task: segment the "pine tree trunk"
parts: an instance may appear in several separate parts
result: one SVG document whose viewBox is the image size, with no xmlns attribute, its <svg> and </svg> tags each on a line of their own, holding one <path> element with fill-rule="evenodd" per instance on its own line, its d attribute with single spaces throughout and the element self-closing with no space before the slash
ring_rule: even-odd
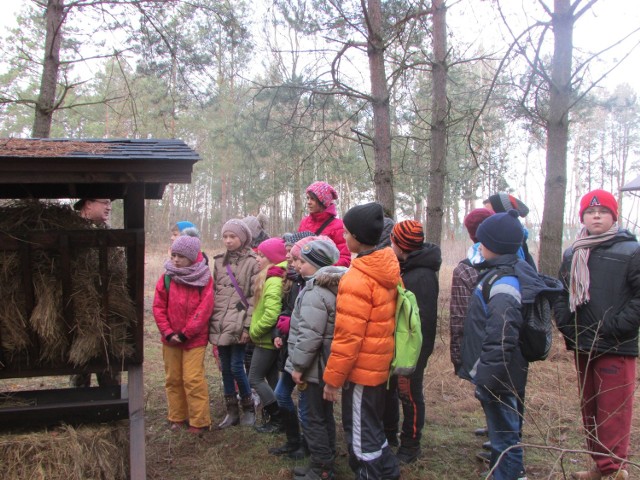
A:
<svg viewBox="0 0 640 480">
<path fill-rule="evenodd" d="M 433 39 L 434 59 L 432 67 L 433 88 L 432 101 L 431 148 L 431 157 L 429 171 L 429 188 L 427 202 L 427 218 L 426 241 L 440 245 L 442 238 L 443 220 L 444 184 L 447 173 L 446 156 L 446 144 L 447 128 L 446 124 L 447 106 L 446 78 L 447 74 L 446 55 L 446 7 L 443 0 L 433 0 Z"/>
<path fill-rule="evenodd" d="M 374 181 L 376 192 L 376 199 L 390 212 L 395 212 L 395 202 L 393 186 L 393 176 L 391 162 L 391 136 L 389 95 L 384 62 L 384 54 L 385 48 L 383 36 L 383 24 L 381 0 L 368 0 L 368 53 L 370 73 L 374 131 L 374 152 L 375 162 Z"/>
<path fill-rule="evenodd" d="M 540 235 L 541 239 L 540 244 L 539 268 L 542 273 L 553 275 L 558 273 L 562 252 L 562 237 L 567 179 L 566 175 L 569 109 L 571 97 L 572 39 L 574 18 L 571 9 L 570 0 L 555 0 L 552 24 L 554 35 L 554 52 L 551 77 L 549 117 L 547 121 L 547 141 L 546 164 L 545 197 L 543 216 Z"/>
<path fill-rule="evenodd" d="M 43 70 L 40 87 L 40 91 L 35 108 L 35 117 L 32 132 L 32 138 L 49 138 L 56 97 L 56 89 L 60 64 L 60 49 L 62 37 L 62 25 L 64 18 L 64 0 L 48 0 L 45 16 L 46 26 L 45 49 L 43 63 Z"/>
</svg>

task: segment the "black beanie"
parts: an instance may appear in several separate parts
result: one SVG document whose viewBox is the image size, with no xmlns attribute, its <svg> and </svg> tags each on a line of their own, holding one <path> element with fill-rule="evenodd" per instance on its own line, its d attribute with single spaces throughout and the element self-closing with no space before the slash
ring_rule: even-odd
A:
<svg viewBox="0 0 640 480">
<path fill-rule="evenodd" d="M 366 245 L 373 246 L 377 245 L 380 239 L 383 230 L 384 218 L 383 207 L 378 203 L 372 202 L 366 204 L 353 207 L 347 211 L 343 218 L 343 222 L 346 228 L 358 242 Z"/>
<path fill-rule="evenodd" d="M 497 213 L 485 219 L 479 226 L 476 233 L 477 240 L 481 243 L 488 249 L 497 254 L 515 254 L 521 246 L 524 238 L 524 232 L 523 227 L 518 218 L 518 210 L 512 209 L 505 213 Z"/>
</svg>

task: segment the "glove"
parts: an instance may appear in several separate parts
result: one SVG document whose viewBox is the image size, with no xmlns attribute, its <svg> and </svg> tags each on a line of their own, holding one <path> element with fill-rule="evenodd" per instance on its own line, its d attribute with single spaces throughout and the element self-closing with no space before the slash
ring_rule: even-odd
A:
<svg viewBox="0 0 640 480">
<path fill-rule="evenodd" d="M 278 317 L 278 321 L 276 325 L 276 326 L 280 332 L 284 335 L 288 335 L 290 328 L 290 316 L 285 315 L 281 315 Z"/>
</svg>

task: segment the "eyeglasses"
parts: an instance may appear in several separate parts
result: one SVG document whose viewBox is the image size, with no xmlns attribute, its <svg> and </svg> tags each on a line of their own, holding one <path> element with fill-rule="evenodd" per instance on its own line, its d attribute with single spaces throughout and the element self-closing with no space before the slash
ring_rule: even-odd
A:
<svg viewBox="0 0 640 480">
<path fill-rule="evenodd" d="M 591 207 L 584 210 L 584 214 L 589 215 L 597 215 L 601 216 L 606 215 L 610 215 L 613 213 L 607 208 L 595 208 Z"/>
</svg>

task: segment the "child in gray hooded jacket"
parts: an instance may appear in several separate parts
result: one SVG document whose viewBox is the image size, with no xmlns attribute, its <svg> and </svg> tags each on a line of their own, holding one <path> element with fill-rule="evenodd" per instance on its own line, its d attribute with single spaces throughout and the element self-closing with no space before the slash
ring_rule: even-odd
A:
<svg viewBox="0 0 640 480">
<path fill-rule="evenodd" d="M 302 247 L 298 261 L 300 273 L 306 281 L 306 285 L 297 298 L 291 320 L 288 344 L 289 354 L 285 368 L 299 388 L 304 388 L 308 412 L 304 433 L 311 455 L 310 465 L 303 467 L 297 467 L 294 472 L 297 479 L 334 478 L 333 470 L 335 454 L 335 422 L 333 414 L 333 403 L 322 398 L 324 385 L 322 378 L 333 337 L 335 318 L 336 298 L 339 280 L 347 269 L 343 267 L 332 267 L 339 259 L 339 252 L 333 241 L 323 240 L 315 240 Z"/>
</svg>

